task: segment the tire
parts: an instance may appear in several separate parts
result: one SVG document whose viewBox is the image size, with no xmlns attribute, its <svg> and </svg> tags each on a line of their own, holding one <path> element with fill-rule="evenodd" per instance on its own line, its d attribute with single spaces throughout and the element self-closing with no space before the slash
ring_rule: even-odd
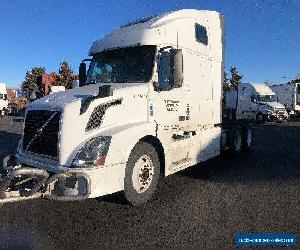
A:
<svg viewBox="0 0 300 250">
<path fill-rule="evenodd" d="M 265 122 L 265 120 L 263 115 L 260 111 L 256 116 L 256 122 L 257 124 L 261 124 Z"/>
<path fill-rule="evenodd" d="M 151 144 L 144 142 L 138 142 L 132 150 L 127 163 L 125 172 L 124 187 L 124 193 L 126 198 L 128 202 L 135 206 L 140 205 L 150 200 L 156 189 L 159 178 L 160 172 L 160 164 L 158 155 L 155 149 Z"/>
<path fill-rule="evenodd" d="M 251 149 L 253 141 L 253 131 L 251 127 L 244 127 L 243 130 L 243 140 L 242 147 L 243 151 L 249 151 Z"/>
<path fill-rule="evenodd" d="M 233 155 L 237 155 L 241 153 L 242 149 L 242 145 L 243 139 L 242 141 L 243 135 L 242 137 L 242 132 L 241 128 L 237 127 L 238 128 L 233 129 L 230 134 L 230 139 L 229 144 L 230 150 Z"/>
</svg>

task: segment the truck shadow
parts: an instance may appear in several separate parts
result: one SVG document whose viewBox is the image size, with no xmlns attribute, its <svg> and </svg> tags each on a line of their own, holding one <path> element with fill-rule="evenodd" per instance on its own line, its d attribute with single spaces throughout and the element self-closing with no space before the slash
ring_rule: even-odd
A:
<svg viewBox="0 0 300 250">
<path fill-rule="evenodd" d="M 116 193 L 115 193 L 103 196 L 103 197 L 96 198 L 97 200 L 102 201 L 106 203 L 109 203 L 121 205 L 129 205 L 129 203 L 126 199 L 123 193 L 124 192 L 118 192 Z"/>
<path fill-rule="evenodd" d="M 236 157 L 220 156 L 197 165 L 178 173 L 179 176 L 183 176 L 210 181 L 219 182 L 260 182 L 276 180 L 285 180 L 299 178 L 300 176 L 300 170 L 298 166 L 298 155 L 300 155 L 300 148 L 295 145 L 300 145 L 300 126 L 298 126 L 273 125 L 266 125 L 256 128 L 254 132 L 254 148 L 249 152 L 245 152 Z"/>
</svg>

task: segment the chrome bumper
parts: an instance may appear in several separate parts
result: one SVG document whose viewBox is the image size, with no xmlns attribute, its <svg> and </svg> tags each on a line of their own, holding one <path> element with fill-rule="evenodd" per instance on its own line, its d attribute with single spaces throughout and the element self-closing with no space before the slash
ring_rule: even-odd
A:
<svg viewBox="0 0 300 250">
<path fill-rule="evenodd" d="M 68 201 L 75 200 L 80 200 L 88 198 L 91 192 L 91 185 L 90 178 L 84 173 L 70 173 L 66 172 L 53 174 L 45 170 L 36 168 L 21 166 L 23 165 L 8 164 L 8 160 L 5 158 L 4 168 L 0 176 L 0 203 L 27 199 L 43 197 L 49 199 Z"/>
</svg>

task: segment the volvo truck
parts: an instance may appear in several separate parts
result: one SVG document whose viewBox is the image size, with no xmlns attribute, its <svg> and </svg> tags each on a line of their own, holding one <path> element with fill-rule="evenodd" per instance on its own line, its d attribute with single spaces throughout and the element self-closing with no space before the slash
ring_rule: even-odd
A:
<svg viewBox="0 0 300 250">
<path fill-rule="evenodd" d="M 153 195 L 160 177 L 168 176 L 184 169 L 220 155 L 223 152 L 237 154 L 250 148 L 252 135 L 250 127 L 233 123 L 222 123 L 222 88 L 224 72 L 224 17 L 217 12 L 200 10 L 180 10 L 125 25 L 113 31 L 105 37 L 94 42 L 89 51 L 90 58 L 83 60 L 79 68 L 80 87 L 40 98 L 29 105 L 26 112 L 24 131 L 16 156 L 11 155 L 5 158 L 0 189 L 3 202 L 40 197 L 62 200 L 74 200 L 98 197 L 121 191 L 132 205 L 139 205 L 149 200 Z M 90 64 L 87 71 L 86 60 Z"/>
<path fill-rule="evenodd" d="M 291 115 L 300 113 L 300 82 L 288 82 L 290 83 L 272 85 L 271 88 L 273 92 L 277 95 L 278 99 L 279 102 L 283 104 L 286 109 Z"/>
<path fill-rule="evenodd" d="M 255 121 L 258 123 L 262 123 L 266 121 L 285 121 L 289 119 L 289 115 L 283 105 L 279 103 L 277 95 L 272 91 L 270 87 L 263 83 L 239 83 L 237 91 L 226 91 L 225 100 L 224 115 L 230 119 Z"/>
</svg>

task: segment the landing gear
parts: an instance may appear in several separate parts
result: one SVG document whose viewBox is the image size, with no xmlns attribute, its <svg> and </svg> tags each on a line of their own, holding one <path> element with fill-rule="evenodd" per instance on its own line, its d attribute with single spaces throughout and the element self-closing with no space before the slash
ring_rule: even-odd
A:
<svg viewBox="0 0 300 250">
<path fill-rule="evenodd" d="M 244 127 L 243 130 L 243 134 L 242 147 L 244 151 L 247 151 L 251 149 L 253 141 L 253 131 L 251 127 Z"/>
<path fill-rule="evenodd" d="M 224 129 L 222 143 L 222 149 L 224 153 L 228 153 L 231 155 L 237 155 L 241 153 L 241 152 L 248 151 L 251 147 L 252 145 L 253 131 L 251 127 L 245 125 L 241 126 L 237 125 L 237 126 L 230 127 L 225 130 Z"/>
</svg>

